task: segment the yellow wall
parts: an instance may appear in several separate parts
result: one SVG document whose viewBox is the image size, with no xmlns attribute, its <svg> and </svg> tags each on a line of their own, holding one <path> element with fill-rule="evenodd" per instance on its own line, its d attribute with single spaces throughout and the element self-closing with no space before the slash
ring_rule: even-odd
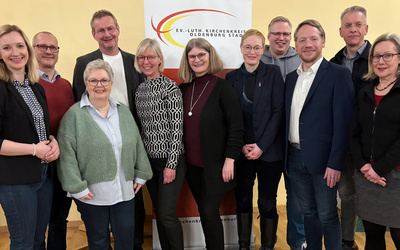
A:
<svg viewBox="0 0 400 250">
<path fill-rule="evenodd" d="M 64 78 L 71 80 L 76 57 L 97 49 L 97 43 L 92 37 L 89 22 L 92 15 L 97 9 L 108 9 L 117 17 L 121 30 L 119 46 L 129 52 L 134 52 L 138 44 L 144 37 L 144 23 L 143 0 L 119 0 L 115 1 L 103 0 L 92 1 L 86 0 L 70 0 L 66 1 L 54 0 L 40 0 L 34 1 L 30 0 L 8 1 L 3 0 L 1 4 L 0 24 L 15 24 L 21 27 L 30 39 L 38 32 L 44 30 L 52 32 L 59 39 L 60 55 L 57 69 Z M 400 26 L 398 20 L 398 13 L 400 9 L 400 0 L 387 0 L 383 2 L 378 2 L 374 0 L 338 0 L 334 1 L 316 0 L 290 0 L 282 1 L 260 0 L 253 0 L 252 27 L 261 30 L 265 35 L 267 31 L 267 25 L 272 18 L 278 15 L 283 15 L 289 18 L 295 27 L 299 22 L 310 18 L 318 20 L 324 28 L 327 36 L 326 47 L 323 52 L 324 56 L 329 60 L 343 45 L 343 40 L 339 37 L 340 14 L 345 8 L 354 5 L 362 5 L 368 10 L 368 17 L 369 31 L 367 38 L 372 42 L 379 35 L 386 32 L 400 33 Z M 285 194 L 282 180 L 278 197 L 278 204 L 285 204 Z M 79 215 L 74 207 L 69 220 L 79 220 Z M 4 216 L 0 214 L 0 226 L 6 225 Z"/>
</svg>

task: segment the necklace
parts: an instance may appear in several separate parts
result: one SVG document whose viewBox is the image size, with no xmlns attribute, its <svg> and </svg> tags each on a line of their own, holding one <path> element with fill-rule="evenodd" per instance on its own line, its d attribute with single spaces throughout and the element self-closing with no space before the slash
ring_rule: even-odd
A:
<svg viewBox="0 0 400 250">
<path fill-rule="evenodd" d="M 381 89 L 378 88 L 378 86 L 379 84 L 376 85 L 375 88 L 377 91 L 383 91 L 396 82 L 398 79 L 396 78 L 395 80 L 390 83 L 385 87 Z"/>
<path fill-rule="evenodd" d="M 193 100 L 194 91 L 195 87 L 195 80 L 194 82 L 192 90 L 191 98 L 190 103 L 190 109 L 188 113 L 188 116 L 192 116 L 192 111 L 194 107 L 197 103 L 205 90 L 208 85 L 210 80 L 208 80 L 200 94 L 194 103 L 195 104 L 192 104 Z"/>
<path fill-rule="evenodd" d="M 91 102 L 89 102 L 93 105 L 92 106 L 96 108 L 96 109 L 101 111 L 102 110 L 106 110 L 110 105 L 109 101 L 107 105 L 107 106 L 103 108 L 98 107 Z"/>
</svg>

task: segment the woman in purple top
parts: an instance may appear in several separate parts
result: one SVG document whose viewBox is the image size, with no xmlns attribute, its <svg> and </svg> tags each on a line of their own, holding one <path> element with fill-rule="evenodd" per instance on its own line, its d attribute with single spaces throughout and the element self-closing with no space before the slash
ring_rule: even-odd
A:
<svg viewBox="0 0 400 250">
<path fill-rule="evenodd" d="M 224 249 L 224 237 L 223 228 L 219 213 L 219 208 L 225 193 L 233 189 L 235 184 L 234 163 L 239 156 L 243 145 L 243 120 L 239 101 L 233 89 L 228 82 L 213 75 L 222 70 L 223 65 L 213 46 L 206 40 L 202 38 L 197 38 L 189 41 L 182 56 L 179 72 L 179 76 L 185 83 L 180 85 L 183 95 L 184 125 L 184 142 L 188 165 L 186 177 L 190 188 L 198 206 L 207 249 Z"/>
</svg>

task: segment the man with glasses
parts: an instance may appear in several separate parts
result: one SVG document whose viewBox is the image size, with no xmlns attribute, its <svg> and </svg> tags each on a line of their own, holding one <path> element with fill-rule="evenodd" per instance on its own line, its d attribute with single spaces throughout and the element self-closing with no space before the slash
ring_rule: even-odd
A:
<svg viewBox="0 0 400 250">
<path fill-rule="evenodd" d="M 55 66 L 58 60 L 59 51 L 58 42 L 55 36 L 49 32 L 44 31 L 36 34 L 33 39 L 33 46 L 39 69 L 39 79 L 38 83 L 43 86 L 46 94 L 50 118 L 50 125 L 53 135 L 57 136 L 59 124 L 64 114 L 74 103 L 74 98 L 70 82 L 60 76 L 60 74 L 56 71 Z M 66 235 L 67 219 L 71 203 L 71 198 L 68 198 L 66 192 L 62 190 L 61 184 L 57 177 L 57 173 L 53 174 L 53 200 L 48 232 L 47 249 L 66 249 Z M 56 171 L 55 165 L 52 170 Z"/>
<path fill-rule="evenodd" d="M 269 41 L 270 45 L 266 45 L 264 52 L 261 58 L 261 61 L 267 64 L 274 64 L 279 66 L 282 74 L 283 79 L 285 79 L 287 74 L 298 68 L 302 61 L 294 48 L 290 46 L 292 27 L 291 22 L 286 17 L 278 16 L 271 20 L 268 26 L 268 34 L 267 38 Z M 306 249 L 305 239 L 306 240 L 304 229 L 304 219 L 297 200 L 293 192 L 291 183 L 286 173 L 284 173 L 285 186 L 287 194 L 287 216 L 288 220 L 287 227 L 287 242 L 291 249 L 298 250 Z"/>
<path fill-rule="evenodd" d="M 371 44 L 364 38 L 368 31 L 367 18 L 366 9 L 360 6 L 352 6 L 344 10 L 341 15 L 341 27 L 339 28 L 340 36 L 344 39 L 346 46 L 339 51 L 330 61 L 344 66 L 350 70 L 356 95 L 364 87 L 371 82 L 362 77 L 368 72 L 368 60 Z M 354 173 L 355 169 L 353 163 L 350 153 L 348 153 L 346 161 L 346 168 L 343 172 L 338 188 L 339 195 L 341 199 L 341 217 L 342 239 L 342 249 L 359 249 L 354 240 L 355 233 L 355 229 L 357 218 L 355 210 L 355 199 L 356 193 L 354 179 Z"/>
<path fill-rule="evenodd" d="M 261 58 L 261 61 L 267 64 L 274 64 L 280 67 L 283 78 L 285 79 L 286 75 L 291 72 L 295 70 L 300 64 L 302 62 L 294 48 L 290 46 L 291 39 L 292 25 L 290 21 L 286 17 L 278 16 L 271 20 L 268 26 L 268 34 L 267 38 L 270 44 L 265 46 L 264 52 Z"/>
<path fill-rule="evenodd" d="M 118 42 L 120 30 L 117 20 L 113 14 L 107 10 L 100 10 L 94 13 L 90 23 L 93 37 L 98 43 L 99 49 L 90 53 L 77 58 L 73 79 L 73 88 L 75 101 L 79 101 L 82 95 L 85 91 L 85 86 L 83 78 L 83 73 L 87 64 L 96 59 L 102 59 L 110 64 L 114 74 L 114 78 L 113 87 L 111 93 L 111 97 L 129 107 L 140 129 L 140 124 L 137 116 L 135 104 L 135 93 L 138 86 L 144 79 L 135 69 L 134 65 L 135 55 L 122 51 L 118 46 Z M 142 249 L 145 213 L 141 189 L 135 196 L 135 249 Z"/>
</svg>

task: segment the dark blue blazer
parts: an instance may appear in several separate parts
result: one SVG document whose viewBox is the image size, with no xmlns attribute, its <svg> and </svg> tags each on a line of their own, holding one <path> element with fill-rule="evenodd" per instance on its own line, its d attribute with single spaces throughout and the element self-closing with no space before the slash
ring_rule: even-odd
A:
<svg viewBox="0 0 400 250">
<path fill-rule="evenodd" d="M 256 86 L 254 91 L 253 110 L 253 126 L 255 139 L 255 143 L 265 149 L 265 151 L 260 158 L 265 162 L 282 161 L 284 158 L 284 118 L 284 82 L 279 67 L 275 65 L 267 65 L 260 61 L 260 64 L 256 78 Z M 240 68 L 230 72 L 226 75 L 226 79 L 232 84 L 240 100 L 243 98 L 243 74 Z"/>
<path fill-rule="evenodd" d="M 342 171 L 344 166 L 346 152 L 348 149 L 349 129 L 353 113 L 354 99 L 354 89 L 350 72 L 347 68 L 327 61 L 323 59 L 304 103 L 299 119 L 299 129 L 301 152 L 304 164 L 308 169 L 311 174 L 324 174 L 327 167 L 337 170 Z M 286 78 L 285 104 L 286 122 L 286 156 L 287 156 L 290 115 L 293 94 L 298 76 L 297 71 L 292 71 Z"/>
</svg>

